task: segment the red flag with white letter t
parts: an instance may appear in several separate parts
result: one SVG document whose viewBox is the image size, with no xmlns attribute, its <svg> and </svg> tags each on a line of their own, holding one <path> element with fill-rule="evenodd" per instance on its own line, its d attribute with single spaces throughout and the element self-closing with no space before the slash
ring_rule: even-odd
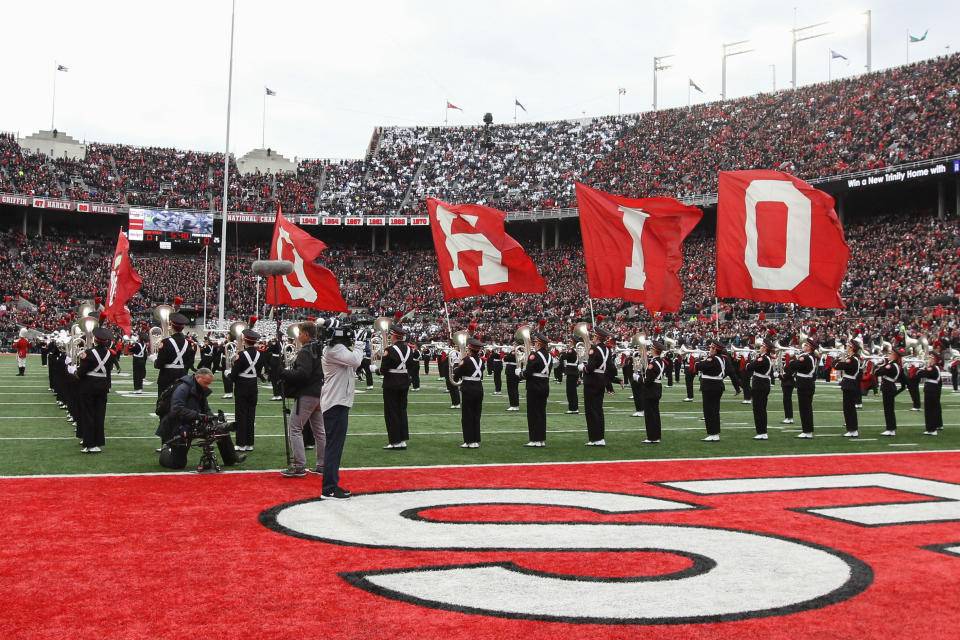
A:
<svg viewBox="0 0 960 640">
<path fill-rule="evenodd" d="M 679 308 L 683 292 L 677 273 L 682 264 L 682 242 L 701 219 L 702 211 L 667 197 L 631 198 L 610 195 L 577 182 L 576 190 L 590 297 L 600 298 L 620 298 L 627 301 L 640 302 L 650 311 L 676 312 Z"/>
<path fill-rule="evenodd" d="M 335 275 L 328 269 L 313 262 L 327 247 L 325 243 L 304 231 L 286 219 L 278 205 L 274 232 L 270 253 L 270 260 L 287 260 L 293 263 L 295 269 L 288 275 L 268 277 L 266 301 L 270 304 L 284 304 L 295 307 L 305 307 L 328 311 L 348 311 L 347 304 L 341 295 L 339 285 Z"/>
<path fill-rule="evenodd" d="M 142 279 L 132 266 L 129 259 L 129 242 L 124 232 L 120 231 L 115 251 L 111 265 L 110 277 L 104 313 L 107 319 L 112 321 L 123 330 L 125 335 L 130 335 L 132 331 L 131 322 L 131 314 L 126 304 L 132 295 L 138 291 L 142 283 Z"/>
<path fill-rule="evenodd" d="M 445 301 L 475 295 L 488 295 L 504 292 L 544 292 L 546 286 L 534 263 L 515 240 L 504 232 L 504 212 L 488 207 L 468 204 L 452 205 L 430 198 L 427 204 Z"/>
<path fill-rule="evenodd" d="M 743 298 L 766 302 L 788 302 L 816 308 L 845 308 L 839 292 L 849 257 L 849 249 L 831 196 L 788 174 L 770 170 L 719 172 L 717 228 L 717 296 Z"/>
</svg>

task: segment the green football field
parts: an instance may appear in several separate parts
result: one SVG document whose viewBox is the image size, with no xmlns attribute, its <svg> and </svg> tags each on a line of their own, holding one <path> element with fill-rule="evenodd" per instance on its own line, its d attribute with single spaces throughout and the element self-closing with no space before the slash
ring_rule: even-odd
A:
<svg viewBox="0 0 960 640">
<path fill-rule="evenodd" d="M 548 409 L 548 438 L 546 448 L 522 447 L 528 441 L 521 384 L 521 412 L 507 412 L 507 395 L 493 396 L 492 380 L 487 379 L 482 421 L 483 437 L 480 449 L 461 449 L 460 411 L 449 408 L 450 399 L 434 368 L 431 376 L 421 376 L 422 391 L 410 394 L 409 413 L 411 437 L 407 451 L 382 450 L 386 441 L 378 379 L 371 391 L 359 382 L 343 459 L 343 468 L 652 459 L 960 449 L 960 397 L 945 383 L 942 398 L 945 428 L 938 437 L 923 436 L 923 413 L 911 411 L 908 393 L 897 396 L 898 432 L 894 438 L 880 437 L 883 421 L 879 396 L 868 396 L 860 413 L 860 438 L 844 438 L 839 387 L 834 383 L 818 385 L 815 403 L 816 438 L 809 440 L 794 439 L 800 424 L 784 425 L 779 387 L 769 396 L 770 440 L 755 442 L 751 407 L 735 396 L 728 382 L 721 409 L 722 431 L 720 442 L 700 442 L 704 435 L 699 390 L 694 403 L 683 403 L 684 384 L 665 387 L 661 408 L 664 431 L 661 445 L 644 445 L 644 418 L 630 416 L 635 411 L 628 388 L 604 399 L 607 447 L 586 447 L 585 415 L 566 415 L 565 386 L 552 383 Z M 158 465 L 156 429 L 158 419 L 150 417 L 155 405 L 155 385 L 148 383 L 142 396 L 127 395 L 132 392 L 131 358 L 121 359 L 122 374 L 115 374 L 107 409 L 106 444 L 101 454 L 82 454 L 73 430 L 48 387 L 47 369 L 41 365 L 39 356 L 29 356 L 26 377 L 16 377 L 16 357 L 2 356 L 0 364 L 0 475 L 134 473 L 171 472 Z M 286 466 L 280 401 L 270 401 L 271 389 L 261 387 L 257 412 L 255 449 L 238 469 L 279 469 Z M 213 384 L 212 407 L 233 413 L 233 400 L 221 400 L 222 386 L 219 375 Z M 197 462 L 199 451 L 190 452 L 188 471 Z M 148 368 L 148 381 L 155 380 L 155 370 Z M 314 452 L 308 450 L 308 464 L 313 465 Z"/>
</svg>

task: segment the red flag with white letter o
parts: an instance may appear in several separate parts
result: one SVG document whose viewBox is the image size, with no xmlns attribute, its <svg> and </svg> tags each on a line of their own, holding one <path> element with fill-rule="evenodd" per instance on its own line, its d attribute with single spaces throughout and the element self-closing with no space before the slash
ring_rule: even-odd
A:
<svg viewBox="0 0 960 640">
<path fill-rule="evenodd" d="M 505 213 L 489 207 L 469 204 L 451 205 L 429 197 L 427 205 L 445 301 L 475 295 L 489 295 L 504 292 L 525 292 L 538 293 L 546 290 L 546 286 L 535 265 L 516 240 L 505 233 L 504 226 Z"/>
<path fill-rule="evenodd" d="M 633 302 L 642 302 L 649 311 L 676 312 L 679 308 L 683 292 L 677 273 L 682 264 L 682 242 L 703 216 L 700 210 L 668 197 L 630 198 L 610 195 L 577 182 L 576 190 L 590 297 L 617 298 Z"/>
<path fill-rule="evenodd" d="M 846 308 L 839 294 L 849 257 L 849 250 L 831 196 L 788 174 L 770 170 L 719 172 L 717 228 L 717 296 L 750 299 L 765 302 L 788 302 L 816 308 Z"/>
<path fill-rule="evenodd" d="M 313 262 L 327 247 L 325 243 L 307 233 L 285 218 L 278 206 L 274 232 L 270 252 L 270 260 L 290 260 L 294 266 L 293 272 L 287 275 L 267 277 L 267 304 L 284 304 L 294 307 L 304 307 L 337 312 L 349 310 L 341 294 L 337 278 L 329 269 Z"/>
</svg>

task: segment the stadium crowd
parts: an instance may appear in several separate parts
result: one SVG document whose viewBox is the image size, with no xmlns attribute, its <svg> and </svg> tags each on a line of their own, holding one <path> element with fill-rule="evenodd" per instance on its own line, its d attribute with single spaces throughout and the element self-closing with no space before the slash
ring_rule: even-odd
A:
<svg viewBox="0 0 960 640">
<path fill-rule="evenodd" d="M 480 203 L 511 211 L 575 206 L 574 180 L 614 193 L 629 196 L 662 195 L 684 197 L 715 192 L 717 171 L 776 167 L 806 180 L 949 155 L 959 149 L 957 109 L 960 87 L 960 53 L 944 57 L 828 83 L 730 100 L 640 114 L 569 121 L 459 127 L 377 129 L 363 159 L 343 161 L 303 160 L 294 173 L 240 175 L 232 164 L 228 207 L 240 211 L 273 211 L 279 202 L 289 214 L 372 215 L 424 213 L 424 198 L 434 196 L 450 201 Z M 23 152 L 13 135 L 0 134 L 0 192 L 172 208 L 220 209 L 223 190 L 223 154 L 90 143 L 82 163 Z"/>
<path fill-rule="evenodd" d="M 733 341 L 763 326 L 775 326 L 794 334 L 804 326 L 843 336 L 865 327 L 888 336 L 904 330 L 943 337 L 957 333 L 960 302 L 960 228 L 955 219 L 943 221 L 928 214 L 914 213 L 851 222 L 845 227 L 852 254 L 842 292 L 847 310 L 795 313 L 788 305 L 714 299 L 713 236 L 694 234 L 684 244 L 684 265 L 679 274 L 685 291 L 680 312 L 653 316 L 631 303 L 594 300 L 595 312 L 617 329 L 623 340 L 639 327 L 702 340 L 718 333 Z M 26 237 L 15 231 L 0 232 L 0 285 L 4 303 L 0 313 L 0 333 L 12 334 L 21 326 L 32 326 L 44 332 L 68 326 L 81 300 L 105 295 L 108 256 L 112 255 L 115 238 L 50 233 L 42 237 Z M 320 260 L 338 276 L 344 297 L 353 311 L 371 318 L 400 311 L 408 315 L 407 324 L 424 339 L 441 339 L 446 332 L 446 320 L 434 250 L 413 248 L 388 252 L 350 246 L 328 248 Z M 562 340 L 574 322 L 591 317 L 585 283 L 582 247 L 571 242 L 554 249 L 527 249 L 548 285 L 544 294 L 510 294 L 450 301 L 446 306 L 454 329 L 473 324 L 485 338 L 500 343 L 509 341 L 518 323 L 547 319 L 546 332 Z M 129 305 L 136 321 L 149 325 L 151 308 L 176 296 L 199 313 L 204 301 L 204 252 L 185 254 L 142 250 L 135 245 L 130 259 L 144 281 Z M 256 258 L 256 246 L 242 246 L 227 257 L 226 318 L 268 315 L 262 282 L 259 297 L 249 264 Z M 208 317 L 216 316 L 218 300 L 218 258 L 214 252 L 206 276 Z M 317 312 L 299 309 L 286 315 L 304 317 Z"/>
</svg>

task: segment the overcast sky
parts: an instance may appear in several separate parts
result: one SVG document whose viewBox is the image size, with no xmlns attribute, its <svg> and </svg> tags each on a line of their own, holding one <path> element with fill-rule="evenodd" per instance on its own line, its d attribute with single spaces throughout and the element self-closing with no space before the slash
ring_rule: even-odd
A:
<svg viewBox="0 0 960 640">
<path fill-rule="evenodd" d="M 652 107 L 653 56 L 673 54 L 672 67 L 659 74 L 658 105 L 664 107 L 687 105 L 689 77 L 704 91 L 691 93 L 694 102 L 719 100 L 721 91 L 721 44 L 749 39 L 755 51 L 728 58 L 727 97 L 738 97 L 772 89 L 789 87 L 791 72 L 791 28 L 840 19 L 830 34 L 798 44 L 798 84 L 803 85 L 864 73 L 866 60 L 865 10 L 872 11 L 872 60 L 874 71 L 952 52 L 960 45 L 960 13 L 945 0 L 892 1 L 807 0 L 794 3 L 736 0 L 692 2 L 526 0 L 477 2 L 410 0 L 335 2 L 237 0 L 230 151 L 240 154 L 260 146 L 265 86 L 278 95 L 266 98 L 266 145 L 289 157 L 360 158 L 376 125 L 406 126 L 475 123 L 490 111 L 496 123 L 514 121 L 514 100 L 524 104 L 518 122 L 646 111 Z M 34 0 L 5 3 L 4 52 L 0 62 L 0 130 L 26 135 L 50 127 L 54 79 L 56 83 L 55 127 L 82 140 L 222 152 L 225 142 L 231 5 L 229 0 L 80 2 Z M 921 37 L 929 29 L 927 40 L 907 46 L 907 33 Z M 848 58 L 830 61 L 830 49 Z M 447 100 L 464 110 L 446 110 Z M 55 73 L 57 63 L 70 71 Z"/>
</svg>

